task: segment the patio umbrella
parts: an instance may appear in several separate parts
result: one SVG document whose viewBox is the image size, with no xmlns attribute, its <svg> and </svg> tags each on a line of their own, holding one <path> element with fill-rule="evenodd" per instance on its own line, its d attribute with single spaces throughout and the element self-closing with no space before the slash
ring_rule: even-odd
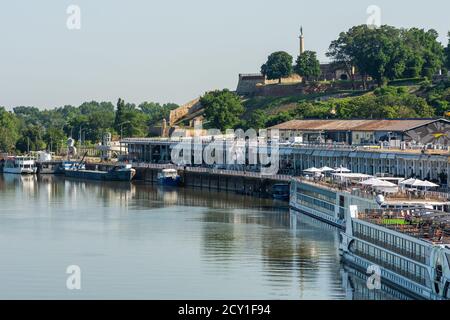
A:
<svg viewBox="0 0 450 320">
<path fill-rule="evenodd" d="M 419 179 L 411 178 L 409 179 L 404 180 L 399 183 L 401 185 L 411 185 L 413 183 L 417 180 Z"/>
<path fill-rule="evenodd" d="M 429 181 L 423 181 L 423 185 L 421 186 L 428 188 L 440 187 L 438 186 L 440 185 L 431 182 Z"/>
<path fill-rule="evenodd" d="M 347 168 L 340 166 L 342 167 L 338 167 L 334 169 L 334 172 L 345 173 L 349 173 L 352 171 Z"/>
<path fill-rule="evenodd" d="M 374 187 L 396 187 L 396 184 L 392 183 L 391 182 L 375 178 L 371 178 L 367 180 L 361 182 L 361 184 L 366 185 L 368 185 Z"/>
<path fill-rule="evenodd" d="M 313 167 L 305 170 L 302 171 L 309 173 L 321 173 L 322 171 L 323 170 Z"/>
<path fill-rule="evenodd" d="M 323 167 L 319 169 L 321 172 L 334 172 L 334 169 L 326 166 Z"/>
<path fill-rule="evenodd" d="M 404 185 L 405 185 L 413 187 L 422 187 L 426 189 L 429 188 L 433 188 L 438 187 L 440 186 L 436 184 L 428 181 L 424 181 L 419 179 L 410 179 L 403 181 L 399 184 Z"/>
<path fill-rule="evenodd" d="M 394 193 L 398 192 L 398 186 L 395 184 L 388 181 L 383 180 L 375 178 L 371 178 L 360 183 L 363 185 L 367 185 L 378 191 L 390 193 Z"/>
</svg>

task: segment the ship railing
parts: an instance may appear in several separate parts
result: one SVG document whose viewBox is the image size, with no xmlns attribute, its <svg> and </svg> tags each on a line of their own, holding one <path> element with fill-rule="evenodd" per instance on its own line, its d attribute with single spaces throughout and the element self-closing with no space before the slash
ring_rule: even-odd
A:
<svg viewBox="0 0 450 320">
<path fill-rule="evenodd" d="M 375 257 L 357 249 L 353 252 L 359 256 L 376 264 L 407 278 L 413 281 L 422 285 L 426 285 L 426 280 L 423 278 L 411 273 L 411 272 L 379 258 Z"/>
<path fill-rule="evenodd" d="M 411 259 L 417 261 L 421 263 L 426 263 L 426 259 L 425 257 L 403 249 L 399 248 L 396 246 L 392 244 L 386 242 L 379 239 L 375 239 L 369 236 L 363 234 L 359 232 L 354 232 L 355 236 L 361 239 L 369 242 L 388 250 L 392 252 L 394 252 Z"/>
</svg>

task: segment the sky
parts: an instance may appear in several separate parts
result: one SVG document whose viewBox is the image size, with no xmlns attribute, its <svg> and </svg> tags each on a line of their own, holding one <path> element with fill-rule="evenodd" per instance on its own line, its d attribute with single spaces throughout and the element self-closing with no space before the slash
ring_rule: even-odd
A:
<svg viewBox="0 0 450 320">
<path fill-rule="evenodd" d="M 321 61 L 326 61 L 325 53 L 331 41 L 337 38 L 338 34 L 355 25 L 367 23 L 369 16 L 366 9 L 373 4 L 380 7 L 380 23 L 403 27 L 417 27 L 437 30 L 443 43 L 447 43 L 446 35 L 450 28 L 450 0 L 419 1 L 415 0 L 343 0 L 339 1 L 271 0 L 157 0 L 38 0 L 0 0 L 0 105 L 10 109 L 15 106 L 36 106 L 40 108 L 51 108 L 66 105 L 77 105 L 91 100 L 116 102 L 119 96 L 128 102 L 139 103 L 144 101 L 185 103 L 213 89 L 236 88 L 239 73 L 257 73 L 271 52 L 283 50 L 297 57 L 299 49 L 299 31 L 301 24 L 304 30 L 306 49 L 316 51 Z M 80 10 L 79 19 L 67 8 L 75 4 Z"/>
</svg>

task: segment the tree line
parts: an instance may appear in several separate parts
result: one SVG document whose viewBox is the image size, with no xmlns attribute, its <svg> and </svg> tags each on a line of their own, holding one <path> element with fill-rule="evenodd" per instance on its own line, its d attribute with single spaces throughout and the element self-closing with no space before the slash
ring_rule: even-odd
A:
<svg viewBox="0 0 450 320">
<path fill-rule="evenodd" d="M 5 107 L 0 107 L 0 152 L 19 153 L 25 153 L 29 151 L 45 150 L 54 151 L 63 146 L 68 138 L 72 137 L 77 140 L 82 140 L 84 145 L 91 145 L 100 141 L 107 132 L 118 137 L 122 135 L 128 137 L 142 137 L 149 136 L 149 127 L 161 124 L 162 119 L 167 119 L 171 110 L 179 106 L 173 103 L 161 104 L 153 102 L 144 102 L 138 105 L 131 103 L 126 103 L 123 99 L 119 99 L 116 106 L 110 102 L 100 102 L 94 101 L 86 102 L 77 107 L 69 105 L 48 110 L 44 110 L 31 106 L 20 106 L 13 108 L 13 111 L 7 111 Z"/>
<path fill-rule="evenodd" d="M 376 28 L 365 25 L 359 25 L 341 33 L 337 39 L 332 41 L 326 54 L 331 60 L 334 67 L 345 70 L 354 83 L 355 72 L 360 74 L 366 87 L 369 76 L 380 86 L 385 85 L 388 80 L 407 78 L 425 77 L 430 78 L 441 70 L 445 73 L 450 67 L 450 31 L 448 35 L 449 42 L 446 48 L 438 40 L 438 33 L 432 29 L 428 30 L 413 28 L 398 28 L 386 25 Z M 261 72 L 270 80 L 280 80 L 295 73 L 306 79 L 317 79 L 321 73 L 320 64 L 314 51 L 306 51 L 297 58 L 295 65 L 293 65 L 293 57 L 284 51 L 279 51 L 271 54 L 261 68 Z"/>
</svg>

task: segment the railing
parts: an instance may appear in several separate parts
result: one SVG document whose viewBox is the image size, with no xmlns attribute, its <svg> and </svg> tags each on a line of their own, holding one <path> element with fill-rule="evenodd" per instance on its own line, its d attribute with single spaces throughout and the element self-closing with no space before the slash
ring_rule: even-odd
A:
<svg viewBox="0 0 450 320">
<path fill-rule="evenodd" d="M 282 181 L 289 182 L 292 176 L 279 174 L 273 175 L 266 175 L 259 172 L 233 170 L 217 169 L 200 167 L 196 167 L 180 166 L 172 164 L 158 164 L 138 162 L 133 162 L 132 165 L 136 168 L 166 169 L 170 169 L 183 170 L 187 172 L 193 172 L 232 176 L 249 177 L 263 179 L 269 179 Z"/>
<path fill-rule="evenodd" d="M 382 258 L 374 257 L 368 254 L 357 249 L 353 252 L 357 255 L 383 267 L 390 270 L 415 282 L 422 285 L 426 285 L 426 279 L 423 278 L 411 273 L 411 272 L 381 259 Z"/>
<path fill-rule="evenodd" d="M 426 263 L 426 259 L 425 257 L 403 249 L 379 239 L 375 239 L 360 232 L 355 231 L 354 234 L 356 237 L 374 244 L 378 246 L 406 257 L 417 261 L 424 264 Z"/>
</svg>

